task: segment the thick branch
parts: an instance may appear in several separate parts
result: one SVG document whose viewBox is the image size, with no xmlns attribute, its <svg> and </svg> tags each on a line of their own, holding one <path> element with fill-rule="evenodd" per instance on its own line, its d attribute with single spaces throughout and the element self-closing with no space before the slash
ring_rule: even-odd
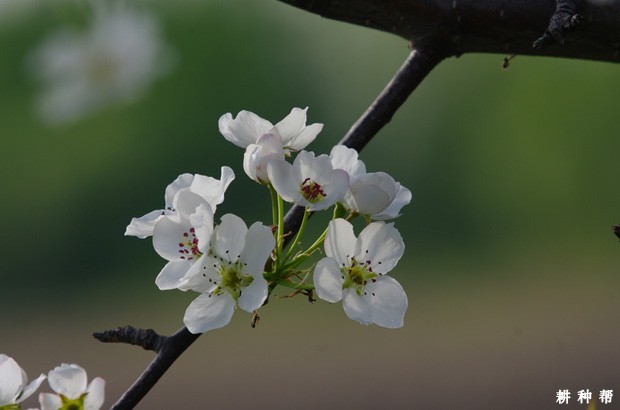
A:
<svg viewBox="0 0 620 410">
<path fill-rule="evenodd" d="M 533 48 L 532 44 L 548 26 L 550 17 L 554 15 L 556 0 L 341 0 L 279 0 L 286 3 L 329 18 L 365 26 L 392 33 L 411 41 L 415 46 L 424 42 L 429 36 L 443 39 L 450 55 L 474 52 L 552 56 L 616 62 L 620 62 L 620 2 L 613 0 L 598 0 L 582 1 L 577 11 L 583 18 L 582 28 L 571 33 L 565 46 L 554 45 L 541 50 Z"/>
</svg>

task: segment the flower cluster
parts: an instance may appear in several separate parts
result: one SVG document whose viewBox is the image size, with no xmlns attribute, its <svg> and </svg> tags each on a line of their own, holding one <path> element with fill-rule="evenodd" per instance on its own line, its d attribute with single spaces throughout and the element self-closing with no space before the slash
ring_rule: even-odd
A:
<svg viewBox="0 0 620 410">
<path fill-rule="evenodd" d="M 49 372 L 47 378 L 49 386 L 56 393 L 39 393 L 40 410 L 98 410 L 103 406 L 105 382 L 102 378 L 98 377 L 92 380 L 90 384 L 87 384 L 87 375 L 85 370 L 76 364 L 62 364 Z M 27 376 L 24 370 L 9 356 L 0 353 L 0 410 L 16 410 L 21 409 L 21 403 L 33 394 L 47 377 L 42 374 L 27 385 Z"/>
<path fill-rule="evenodd" d="M 411 192 L 384 172 L 367 172 L 356 151 L 341 145 L 334 147 L 329 155 L 318 155 L 304 150 L 323 128 L 322 124 L 306 125 L 306 109 L 294 108 L 287 116 L 275 125 L 251 112 L 242 110 L 235 118 L 229 112 L 219 118 L 219 130 L 225 139 L 244 149 L 243 169 L 250 178 L 270 190 L 272 201 L 272 226 L 257 222 L 248 227 L 242 219 L 232 214 L 223 215 L 218 225 L 214 215 L 235 175 L 230 167 L 222 167 L 220 180 L 201 175 L 182 174 L 165 189 L 165 207 L 132 220 L 124 234 L 141 238 L 152 236 L 155 251 L 168 261 L 155 280 L 160 289 L 192 290 L 200 294 L 186 309 L 183 321 L 190 332 L 199 333 L 222 327 L 229 323 L 236 308 L 252 313 L 261 307 L 277 285 L 291 288 L 312 298 L 313 294 L 329 302 L 343 301 L 344 310 L 349 317 L 361 323 L 393 328 L 402 326 L 408 302 L 406 294 L 398 282 L 386 275 L 404 254 L 404 242 L 393 224 L 384 221 L 398 217 L 403 207 L 411 201 Z M 333 207 L 334 216 L 323 234 L 306 249 L 302 249 L 301 238 L 311 213 Z M 294 237 L 284 230 L 284 201 L 305 208 L 300 229 Z M 318 261 L 314 267 L 300 267 L 323 245 L 326 257 Z M 367 225 L 356 239 L 350 219 L 362 215 Z M 287 160 L 295 154 L 292 163 Z"/>
</svg>

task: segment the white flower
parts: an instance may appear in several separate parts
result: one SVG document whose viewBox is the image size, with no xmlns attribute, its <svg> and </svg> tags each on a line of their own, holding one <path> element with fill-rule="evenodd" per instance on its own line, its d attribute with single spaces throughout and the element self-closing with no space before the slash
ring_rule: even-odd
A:
<svg viewBox="0 0 620 410">
<path fill-rule="evenodd" d="M 243 166 L 246 173 L 250 178 L 261 184 L 266 184 L 270 183 L 267 171 L 267 165 L 269 161 L 276 159 L 284 159 L 285 156 L 279 136 L 272 134 L 265 134 L 258 139 L 257 144 L 250 144 L 246 149 L 244 156 L 244 161 Z"/>
<path fill-rule="evenodd" d="M 167 72 L 171 66 L 171 52 L 161 39 L 158 23 L 152 15 L 127 8 L 95 7 L 93 21 L 84 33 L 66 27 L 51 34 L 32 55 L 29 62 L 35 76 L 47 85 L 37 102 L 37 107 L 43 121 L 50 123 L 70 122 L 92 113 L 104 106 L 113 102 L 126 102 L 136 99 L 154 80 Z"/>
<path fill-rule="evenodd" d="M 178 288 L 186 274 L 191 271 L 199 269 L 198 261 L 207 251 L 213 228 L 213 213 L 210 207 L 202 197 L 188 190 L 184 189 L 179 191 L 175 197 L 177 214 L 164 216 L 155 223 L 153 230 L 153 245 L 156 252 L 168 262 L 160 272 L 156 279 L 156 285 L 162 290 L 166 290 Z"/>
<path fill-rule="evenodd" d="M 348 317 L 363 324 L 374 324 L 389 328 L 403 327 L 404 315 L 408 305 L 407 296 L 399 283 L 385 274 L 392 270 L 404 252 L 404 244 L 400 235 L 393 225 L 382 222 L 374 222 L 368 225 L 356 239 L 351 224 L 343 219 L 335 219 L 330 222 L 325 242 L 325 252 L 327 256 L 317 263 L 314 273 L 314 283 L 317 296 L 329 302 L 343 301 L 343 307 Z"/>
<path fill-rule="evenodd" d="M 273 134 L 279 137 L 285 152 L 298 151 L 304 148 L 313 141 L 322 129 L 323 125 L 318 123 L 306 126 L 306 112 L 308 108 L 305 109 L 293 108 L 289 115 L 279 122 L 275 126 L 270 122 L 249 111 L 242 111 L 238 113 L 237 117 L 233 119 L 232 114 L 227 113 L 220 117 L 219 122 L 219 129 L 222 135 L 229 141 L 242 148 L 246 148 L 251 144 L 256 144 L 261 136 L 268 134 Z"/>
<path fill-rule="evenodd" d="M 246 311 L 251 312 L 261 307 L 267 296 L 267 283 L 263 276 L 264 266 L 275 245 L 275 239 L 270 229 L 259 222 L 254 223 L 249 229 L 240 218 L 232 214 L 223 215 L 221 224 L 216 227 L 213 233 L 209 254 L 202 257 L 199 264 L 200 270 L 189 272 L 180 288 L 184 290 L 189 289 L 203 293 L 187 307 L 183 322 L 191 333 L 200 333 L 219 328 L 228 324 L 237 306 Z"/>
<path fill-rule="evenodd" d="M 27 376 L 24 370 L 10 357 L 4 354 L 0 354 L 0 409 L 4 408 L 11 409 L 19 409 L 18 404 L 32 395 L 44 380 L 46 376 L 42 374 L 36 379 L 27 385 Z"/>
<path fill-rule="evenodd" d="M 174 204 L 175 197 L 180 190 L 188 190 L 202 197 L 209 205 L 214 214 L 217 206 L 224 201 L 224 194 L 228 187 L 235 177 L 233 170 L 227 166 L 221 167 L 221 175 L 220 180 L 198 174 L 195 175 L 186 173 L 181 175 L 170 184 L 167 187 L 165 191 L 165 208 L 160 210 L 153 211 L 139 218 L 132 218 L 131 223 L 127 226 L 125 236 L 136 236 L 142 239 L 152 235 L 154 226 L 163 216 L 176 214 L 176 208 Z"/>
<path fill-rule="evenodd" d="M 311 211 L 324 210 L 343 198 L 348 189 L 349 183 L 349 176 L 344 170 L 333 170 L 329 157 L 325 155 L 315 156 L 313 152 L 302 151 L 297 156 L 292 165 L 283 160 L 274 160 L 269 162 L 267 168 L 270 181 L 280 196 L 285 200 L 307 208 Z"/>
<path fill-rule="evenodd" d="M 331 150 L 330 157 L 334 169 L 343 169 L 350 175 L 350 187 L 346 194 L 341 202 L 348 209 L 359 214 L 368 215 L 375 220 L 393 219 L 400 215 L 400 210 L 411 201 L 411 192 L 397 182 L 389 175 L 383 172 L 367 173 L 363 162 L 358 159 L 358 154 L 355 150 L 338 144 Z"/>
<path fill-rule="evenodd" d="M 42 410 L 68 410 L 72 409 L 97 410 L 103 406 L 104 398 L 105 380 L 99 377 L 94 379 L 87 386 L 87 374 L 85 370 L 76 364 L 64 364 L 56 367 L 48 373 L 48 382 L 50 386 L 56 393 L 40 393 L 39 400 Z"/>
</svg>

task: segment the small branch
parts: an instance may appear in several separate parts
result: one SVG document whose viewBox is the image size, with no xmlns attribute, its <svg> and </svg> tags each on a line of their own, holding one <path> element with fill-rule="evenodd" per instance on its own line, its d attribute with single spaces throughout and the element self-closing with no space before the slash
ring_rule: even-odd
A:
<svg viewBox="0 0 620 410">
<path fill-rule="evenodd" d="M 612 228 L 614 234 L 620 239 L 620 225 L 614 225 Z"/>
<path fill-rule="evenodd" d="M 113 410 L 124 410 L 133 409 L 150 390 L 167 370 L 176 360 L 200 335 L 191 333 L 184 327 L 172 335 L 167 337 L 157 335 L 161 343 L 158 350 L 158 354 L 148 367 L 134 383 L 111 408 Z M 120 342 L 135 344 L 129 341 L 119 340 Z M 97 335 L 102 335 L 112 331 L 107 331 Z"/>
<path fill-rule="evenodd" d="M 167 340 L 167 336 L 161 336 L 151 329 L 138 329 L 131 326 L 126 326 L 93 334 L 96 339 L 104 343 L 125 343 L 139 346 L 146 350 L 150 350 L 158 353 Z"/>
</svg>

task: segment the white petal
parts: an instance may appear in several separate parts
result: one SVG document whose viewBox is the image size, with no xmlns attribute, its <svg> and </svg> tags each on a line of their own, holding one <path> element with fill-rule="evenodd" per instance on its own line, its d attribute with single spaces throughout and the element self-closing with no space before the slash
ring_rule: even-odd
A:
<svg viewBox="0 0 620 410">
<path fill-rule="evenodd" d="M 298 135 L 293 138 L 286 144 L 286 148 L 293 151 L 299 151 L 303 149 L 309 145 L 313 141 L 323 128 L 323 124 L 317 123 L 305 127 Z"/>
<path fill-rule="evenodd" d="M 240 297 L 238 299 L 238 306 L 242 309 L 250 313 L 262 306 L 268 294 L 268 288 L 266 280 L 262 276 L 255 276 L 254 279 L 250 285 L 242 288 Z"/>
<path fill-rule="evenodd" d="M 402 208 L 406 205 L 410 203 L 412 198 L 412 194 L 410 190 L 400 185 L 395 198 L 391 204 L 383 211 L 377 215 L 372 215 L 372 219 L 378 220 L 382 220 L 393 219 L 399 216 Z"/>
<path fill-rule="evenodd" d="M 199 333 L 203 333 L 209 330 L 220 328 L 229 323 L 234 312 L 235 306 L 235 302 L 228 293 L 224 292 L 218 295 L 213 295 L 209 293 L 203 293 L 190 304 L 185 313 L 184 318 L 184 323 L 190 332 L 195 334 Z"/>
<path fill-rule="evenodd" d="M 244 156 L 244 161 L 243 166 L 246 173 L 250 178 L 262 184 L 269 184 L 269 177 L 267 171 L 267 165 L 269 161 L 277 159 L 284 159 L 285 156 L 279 136 L 272 134 L 266 134 L 259 138 L 257 144 L 252 144 L 247 147 Z"/>
<path fill-rule="evenodd" d="M 171 261 L 167 263 L 158 275 L 155 282 L 160 290 L 167 290 L 179 288 L 184 283 L 182 280 L 186 275 L 190 269 L 196 262 L 184 260 L 182 261 Z"/>
<path fill-rule="evenodd" d="M 213 213 L 208 205 L 202 204 L 197 208 L 195 213 L 190 216 L 190 223 L 194 230 L 196 237 L 198 240 L 198 250 L 204 254 L 208 252 L 210 241 L 211 241 L 214 228 L 213 225 Z"/>
<path fill-rule="evenodd" d="M 191 290 L 202 293 L 207 292 L 212 292 L 220 281 L 221 279 L 220 270 L 221 262 L 219 259 L 211 257 L 207 255 L 203 255 L 200 259 L 198 263 L 194 264 L 188 271 L 178 287 L 182 291 Z"/>
<path fill-rule="evenodd" d="M 392 270 L 404 253 L 404 243 L 400 234 L 392 223 L 388 224 L 381 222 L 373 222 L 366 227 L 360 234 L 358 239 L 355 253 L 358 261 L 363 261 L 370 260 L 373 271 L 380 274 L 384 274 Z"/>
<path fill-rule="evenodd" d="M 87 387 L 87 375 L 85 370 L 79 366 L 74 364 L 62 364 L 49 372 L 48 377 L 48 382 L 50 386 L 54 391 L 71 399 L 77 398 L 84 393 Z"/>
<path fill-rule="evenodd" d="M 105 380 L 99 377 L 92 380 L 87 389 L 87 395 L 84 401 L 84 410 L 99 410 L 103 405 L 105 398 Z"/>
<path fill-rule="evenodd" d="M 300 199 L 299 190 L 299 184 L 300 182 L 295 179 L 293 173 L 293 168 L 290 164 L 283 160 L 273 160 L 268 163 L 267 167 L 269 179 L 274 188 L 283 199 L 285 201 L 290 203 Z"/>
<path fill-rule="evenodd" d="M 59 396 L 55 394 L 49 393 L 39 393 L 39 402 L 42 410 L 59 410 L 62 406 L 62 402 Z"/>
<path fill-rule="evenodd" d="M 220 132 L 227 140 L 240 147 L 245 148 L 249 145 L 254 143 L 264 134 L 268 133 L 273 126 L 269 121 L 265 120 L 253 113 L 248 111 L 241 111 L 234 120 L 230 113 L 225 114 L 220 118 L 218 123 Z"/>
<path fill-rule="evenodd" d="M 318 297 L 331 303 L 341 301 L 343 292 L 342 287 L 343 282 L 342 275 L 339 264 L 335 259 L 328 257 L 318 261 L 315 267 L 313 278 L 316 293 Z"/>
<path fill-rule="evenodd" d="M 344 170 L 333 170 L 328 181 L 323 183 L 322 187 L 325 193 L 325 198 L 309 206 L 309 210 L 316 211 L 326 209 L 342 199 L 349 189 L 349 176 Z"/>
<path fill-rule="evenodd" d="M 293 138 L 305 127 L 306 121 L 306 112 L 308 108 L 303 109 L 297 108 L 293 108 L 289 114 L 284 119 L 277 123 L 274 127 L 281 138 L 282 145 L 288 146 L 289 141 Z"/>
<path fill-rule="evenodd" d="M 275 238 L 270 228 L 259 222 L 255 222 L 248 230 L 245 237 L 245 246 L 242 253 L 241 261 L 246 264 L 244 268 L 244 273 L 248 274 L 254 277 L 262 277 L 265 264 L 275 246 Z"/>
<path fill-rule="evenodd" d="M 230 167 L 224 166 L 221 169 L 221 176 L 219 180 L 206 176 L 197 174 L 194 178 L 191 185 L 190 190 L 196 193 L 206 200 L 215 213 L 216 206 L 220 204 L 224 201 L 224 194 L 230 184 L 235 178 L 234 172 Z"/>
<path fill-rule="evenodd" d="M 358 152 L 355 150 L 342 145 L 335 145 L 330 152 L 330 158 L 334 169 L 341 169 L 347 172 L 352 179 L 354 176 L 365 174 L 366 170 L 365 165 L 362 161 L 358 159 Z"/>
<path fill-rule="evenodd" d="M 3 354 L 0 358 L 0 406 L 11 404 L 15 404 L 17 398 L 23 387 L 24 381 L 22 377 L 22 370 L 15 360 Z"/>
<path fill-rule="evenodd" d="M 345 264 L 346 266 L 350 266 L 351 257 L 355 256 L 356 237 L 355 237 L 352 224 L 340 217 L 329 222 L 328 229 L 324 243 L 325 251 L 327 256 L 335 259 L 339 265 Z"/>
<path fill-rule="evenodd" d="M 351 194 L 354 198 L 357 207 L 356 211 L 365 215 L 376 214 L 385 210 L 392 202 L 395 198 L 399 185 L 395 182 L 393 178 L 386 173 L 380 172 L 375 173 L 370 173 L 358 176 L 351 184 L 350 189 Z"/>
<path fill-rule="evenodd" d="M 348 317 L 362 324 L 369 324 L 373 322 L 372 310 L 370 305 L 367 301 L 357 294 L 354 289 L 351 288 L 343 290 L 343 307 Z"/>
<path fill-rule="evenodd" d="M 408 300 L 405 292 L 402 287 L 396 280 L 389 276 L 381 276 L 370 282 L 365 286 L 363 298 L 368 302 L 372 310 L 372 322 L 379 326 L 390 328 L 398 328 L 403 326 L 404 322 L 404 315 L 408 306 Z"/>
<path fill-rule="evenodd" d="M 185 173 L 180 175 L 171 183 L 166 187 L 165 194 L 165 207 L 168 211 L 172 208 L 173 204 L 173 199 L 179 190 L 189 188 L 194 178 L 194 174 Z"/>
<path fill-rule="evenodd" d="M 125 232 L 125 236 L 136 236 L 141 239 L 143 239 L 153 234 L 153 228 L 157 221 L 165 214 L 165 210 L 155 210 L 139 218 L 132 218 L 131 222 L 127 227 Z"/>
<path fill-rule="evenodd" d="M 29 397 L 38 389 L 42 382 L 46 379 L 45 375 L 41 374 L 38 378 L 34 380 L 26 386 L 23 390 L 23 391 L 18 400 L 18 403 L 21 402 Z"/>
<path fill-rule="evenodd" d="M 211 241 L 211 246 L 214 254 L 228 262 L 234 262 L 240 257 L 245 245 L 245 236 L 248 230 L 244 220 L 233 214 L 227 214 L 221 217 L 221 224 L 214 229 L 213 237 Z"/>
<path fill-rule="evenodd" d="M 185 256 L 185 254 L 180 252 L 184 247 L 179 243 L 186 241 L 195 234 L 190 231 L 192 227 L 187 219 L 174 219 L 170 217 L 164 217 L 155 224 L 153 231 L 153 245 L 156 252 L 163 258 L 170 261 L 177 260 L 181 260 L 181 256 Z"/>
</svg>

